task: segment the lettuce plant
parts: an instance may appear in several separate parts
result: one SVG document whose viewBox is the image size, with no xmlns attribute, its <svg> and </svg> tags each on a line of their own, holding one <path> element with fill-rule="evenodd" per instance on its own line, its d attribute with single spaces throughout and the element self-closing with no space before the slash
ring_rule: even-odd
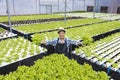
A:
<svg viewBox="0 0 120 80">
<path fill-rule="evenodd" d="M 83 45 L 90 45 L 93 41 L 93 39 L 91 38 L 92 37 L 87 34 L 83 34 L 85 35 L 81 38 L 83 41 Z"/>
<path fill-rule="evenodd" d="M 33 35 L 32 39 L 33 43 L 36 43 L 34 44 L 39 45 L 43 39 L 44 40 L 45 40 L 45 36 L 40 34 L 37 34 Z"/>
</svg>

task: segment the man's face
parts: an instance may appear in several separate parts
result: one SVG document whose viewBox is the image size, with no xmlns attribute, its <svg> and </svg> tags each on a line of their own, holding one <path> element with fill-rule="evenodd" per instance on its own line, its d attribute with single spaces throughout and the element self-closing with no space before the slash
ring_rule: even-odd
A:
<svg viewBox="0 0 120 80">
<path fill-rule="evenodd" d="M 62 31 L 58 33 L 60 39 L 66 38 L 65 37 L 65 32 Z"/>
</svg>

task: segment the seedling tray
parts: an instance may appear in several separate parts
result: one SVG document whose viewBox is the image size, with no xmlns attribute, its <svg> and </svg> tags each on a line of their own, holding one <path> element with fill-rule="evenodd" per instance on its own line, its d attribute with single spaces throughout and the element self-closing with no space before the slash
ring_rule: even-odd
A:
<svg viewBox="0 0 120 80">
<path fill-rule="evenodd" d="M 4 31 L 0 33 L 0 41 L 3 40 L 10 38 L 17 37 L 17 34 L 15 34 L 3 29 Z M 2 30 L 1 26 L 0 27 Z"/>
</svg>

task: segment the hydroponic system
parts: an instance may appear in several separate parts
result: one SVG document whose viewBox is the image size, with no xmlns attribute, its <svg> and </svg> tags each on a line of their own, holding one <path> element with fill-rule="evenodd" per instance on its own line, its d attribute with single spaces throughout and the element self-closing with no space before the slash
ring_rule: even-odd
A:
<svg viewBox="0 0 120 80">
<path fill-rule="evenodd" d="M 92 1 L 86 0 L 0 0 L 0 80 L 120 80 L 120 13 L 120 0 L 90 0 Z M 55 53 L 50 53 L 47 47 L 41 46 L 41 41 L 45 40 L 46 41 L 52 40 L 58 37 L 58 31 L 60 27 L 64 28 L 66 32 L 65 37 L 81 43 L 83 43 L 76 48 L 67 56 L 62 53 L 61 54 Z"/>
</svg>

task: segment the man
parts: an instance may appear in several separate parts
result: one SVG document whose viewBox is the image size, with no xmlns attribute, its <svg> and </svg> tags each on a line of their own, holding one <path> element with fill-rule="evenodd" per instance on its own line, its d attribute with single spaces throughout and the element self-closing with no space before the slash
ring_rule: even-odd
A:
<svg viewBox="0 0 120 80">
<path fill-rule="evenodd" d="M 82 43 L 80 42 L 74 41 L 67 38 L 65 38 L 66 30 L 65 32 L 64 28 L 60 28 L 58 31 L 58 33 L 59 37 L 56 39 L 50 40 L 52 41 L 47 41 L 47 42 L 43 40 L 41 43 L 42 48 L 43 47 L 46 47 L 49 51 L 49 53 L 59 53 L 57 54 L 61 53 L 64 53 L 65 55 L 69 55 L 72 51 L 73 50 L 80 45 L 82 45 Z"/>
</svg>

